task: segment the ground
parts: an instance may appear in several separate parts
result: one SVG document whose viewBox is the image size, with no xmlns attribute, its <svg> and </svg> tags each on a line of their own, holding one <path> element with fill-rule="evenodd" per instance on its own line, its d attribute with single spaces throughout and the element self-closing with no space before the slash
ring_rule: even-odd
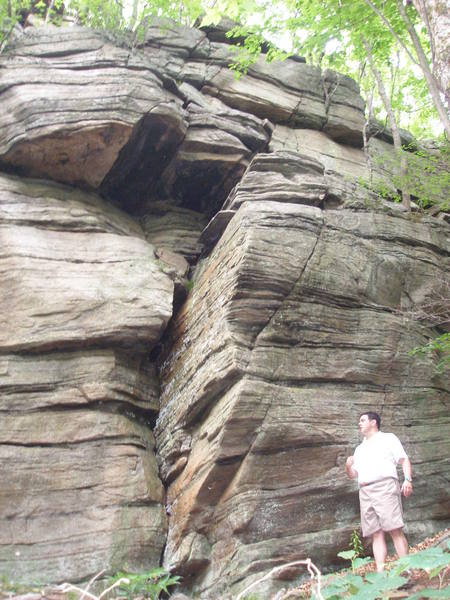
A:
<svg viewBox="0 0 450 600">
<path fill-rule="evenodd" d="M 78 600 L 82 595 L 72 592 L 64 593 L 61 586 L 51 586 L 41 589 L 30 587 L 26 588 L 4 580 L 0 575 L 0 600 Z M 408 598 L 414 594 L 426 588 L 444 588 L 450 585 L 450 566 L 441 574 L 441 581 L 438 576 L 430 580 L 426 571 L 418 569 L 412 572 L 411 581 L 412 585 L 408 590 L 391 592 L 385 598 Z M 310 598 L 311 594 L 311 584 L 307 582 L 299 587 L 283 590 L 274 596 L 270 600 L 298 600 Z M 447 549 L 447 544 L 450 539 L 450 529 L 446 529 L 428 538 L 410 549 L 411 554 L 430 547 L 441 546 Z M 374 562 L 371 562 L 356 570 L 357 574 L 362 575 L 376 570 Z M 335 574 L 337 578 L 348 571 L 344 570 Z M 397 556 L 389 556 L 388 563 L 395 560 Z M 263 600 L 262 596 L 255 594 L 255 596 Z M 91 600 L 99 598 L 90 595 Z M 250 592 L 248 598 L 253 597 Z M 447 597 L 450 598 L 450 589 Z"/>
<path fill-rule="evenodd" d="M 427 588 L 440 589 L 450 585 L 450 566 L 441 574 L 441 581 L 438 576 L 430 580 L 427 572 L 420 569 L 416 569 L 412 571 L 410 581 L 411 586 L 406 590 L 400 590 L 393 592 L 389 592 L 388 598 L 407 598 Z M 446 529 L 426 539 L 415 546 L 410 548 L 410 553 L 414 553 L 431 547 L 440 546 L 447 549 L 447 543 L 450 539 L 450 529 Z M 289 589 L 282 595 L 277 594 L 276 600 L 297 600 L 310 598 L 311 592 L 311 583 L 309 582 L 297 588 Z M 375 562 L 373 561 L 356 570 L 356 574 L 363 575 L 367 573 L 375 571 Z M 396 555 L 388 556 L 387 563 L 393 562 L 397 557 Z M 349 571 L 347 569 L 335 574 L 338 576 L 343 575 Z M 450 598 L 450 589 L 447 597 Z"/>
</svg>

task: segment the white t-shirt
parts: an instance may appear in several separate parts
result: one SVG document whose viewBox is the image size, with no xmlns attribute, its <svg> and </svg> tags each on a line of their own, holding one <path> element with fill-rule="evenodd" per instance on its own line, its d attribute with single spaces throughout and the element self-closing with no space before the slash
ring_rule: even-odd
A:
<svg viewBox="0 0 450 600">
<path fill-rule="evenodd" d="M 354 462 L 353 467 L 358 473 L 358 483 L 368 483 L 388 477 L 398 478 L 397 470 L 396 466 L 401 458 L 408 458 L 400 441 L 395 434 L 379 431 L 369 438 L 364 438 L 363 442 L 356 448 L 354 455 Z"/>
</svg>

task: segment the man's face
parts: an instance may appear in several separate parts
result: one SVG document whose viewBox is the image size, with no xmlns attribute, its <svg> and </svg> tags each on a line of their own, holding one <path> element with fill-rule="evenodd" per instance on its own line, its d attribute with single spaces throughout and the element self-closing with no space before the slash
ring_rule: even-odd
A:
<svg viewBox="0 0 450 600">
<path fill-rule="evenodd" d="M 360 431 L 363 436 L 366 436 L 374 427 L 376 430 L 376 421 L 374 420 L 370 421 L 368 415 L 367 415 L 362 414 L 359 420 L 359 425 Z"/>
</svg>

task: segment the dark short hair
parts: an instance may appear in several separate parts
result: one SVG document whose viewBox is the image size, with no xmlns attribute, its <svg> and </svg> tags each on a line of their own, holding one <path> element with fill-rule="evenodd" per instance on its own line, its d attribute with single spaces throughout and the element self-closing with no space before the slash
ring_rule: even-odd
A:
<svg viewBox="0 0 450 600">
<path fill-rule="evenodd" d="M 380 430 L 381 424 L 381 419 L 378 413 L 370 411 L 366 412 L 361 413 L 360 417 L 364 415 L 367 415 L 369 420 L 374 420 L 376 421 L 378 430 Z"/>
</svg>

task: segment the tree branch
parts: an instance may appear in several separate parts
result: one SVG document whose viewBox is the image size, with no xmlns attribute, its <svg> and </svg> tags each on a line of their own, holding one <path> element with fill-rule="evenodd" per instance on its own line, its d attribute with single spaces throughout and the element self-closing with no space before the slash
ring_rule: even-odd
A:
<svg viewBox="0 0 450 600">
<path fill-rule="evenodd" d="M 407 54 L 411 61 L 415 64 L 419 65 L 418 59 L 414 58 L 412 54 L 406 45 L 403 41 L 395 31 L 389 21 L 386 17 L 371 0 L 364 0 L 368 5 L 377 15 L 383 21 L 399 44 L 400 44 Z"/>
</svg>

